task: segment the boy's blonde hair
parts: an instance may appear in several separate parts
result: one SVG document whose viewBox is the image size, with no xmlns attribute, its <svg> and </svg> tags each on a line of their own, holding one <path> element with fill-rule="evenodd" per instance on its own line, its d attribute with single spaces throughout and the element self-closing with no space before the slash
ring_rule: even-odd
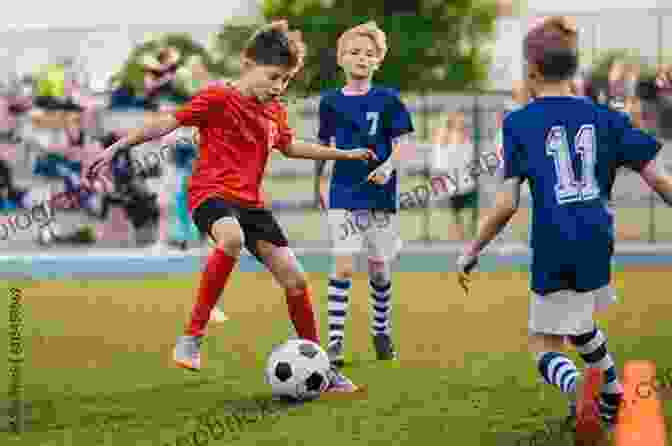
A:
<svg viewBox="0 0 672 446">
<path fill-rule="evenodd" d="M 287 65 L 295 74 L 303 68 L 306 52 L 306 46 L 302 38 L 302 33 L 297 30 L 290 31 L 287 20 L 278 20 L 262 27 L 253 34 L 246 44 L 242 55 L 256 62 L 274 64 Z"/>
<path fill-rule="evenodd" d="M 337 42 L 337 56 L 339 65 L 341 64 L 343 54 L 346 50 L 347 44 L 352 38 L 360 36 L 369 37 L 374 43 L 377 48 L 378 56 L 378 63 L 381 64 L 388 50 L 385 33 L 380 29 L 374 21 L 371 21 L 352 28 L 344 32 L 339 38 Z"/>
</svg>

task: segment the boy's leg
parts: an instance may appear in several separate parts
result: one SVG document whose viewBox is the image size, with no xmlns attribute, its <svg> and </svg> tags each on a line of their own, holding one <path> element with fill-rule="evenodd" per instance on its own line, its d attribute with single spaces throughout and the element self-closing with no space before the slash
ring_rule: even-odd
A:
<svg viewBox="0 0 672 446">
<path fill-rule="evenodd" d="M 573 344 L 588 367 L 592 367 L 601 371 L 603 376 L 603 383 L 600 396 L 600 412 L 606 427 L 610 430 L 615 426 L 618 409 L 621 403 L 623 392 L 613 359 L 607 348 L 607 341 L 604 332 L 595 324 L 587 330 L 577 336 L 570 336 L 569 340 Z M 591 294 L 594 305 L 593 313 L 598 313 L 607 309 L 617 301 L 616 292 L 610 284 L 611 280 L 611 261 L 613 253 L 613 239 L 601 240 L 594 241 L 595 245 L 587 248 L 588 255 L 584 255 L 581 262 L 577 262 L 576 273 L 577 286 Z"/>
<path fill-rule="evenodd" d="M 246 210 L 241 211 L 241 224 L 245 231 L 245 247 L 271 272 L 278 283 L 285 291 L 289 314 L 290 318 L 299 337 L 319 344 L 319 333 L 318 326 L 312 303 L 312 293 L 307 284 L 303 269 L 293 252 L 288 246 L 288 241 L 283 231 L 270 211 L 264 209 Z"/>
<path fill-rule="evenodd" d="M 397 257 L 402 247 L 402 242 L 399 236 L 397 214 L 390 211 L 374 210 L 370 212 L 371 224 L 365 235 L 369 255 L 368 264 L 371 311 L 372 316 L 371 329 L 372 337 L 378 360 L 390 360 L 398 358 L 392 339 L 391 309 L 392 305 L 392 283 L 391 266 Z"/>
<path fill-rule="evenodd" d="M 267 267 L 278 284 L 285 289 L 290 317 L 299 337 L 320 344 L 318 322 L 313 308 L 310 289 L 308 285 L 306 276 L 300 263 L 289 246 L 284 233 L 271 213 L 265 210 L 256 211 L 245 211 L 242 219 L 247 232 L 250 236 L 246 238 L 245 246 L 253 255 Z M 330 374 L 330 386 L 328 391 L 335 392 L 353 392 L 359 389 L 350 380 L 333 368 Z"/>
<path fill-rule="evenodd" d="M 352 283 L 352 277 L 354 266 L 354 255 L 362 249 L 362 235 L 357 225 L 356 213 L 343 209 L 329 209 L 328 214 L 329 234 L 334 264 L 334 269 L 330 277 L 328 287 L 328 325 L 329 337 L 327 350 L 331 363 L 340 367 L 344 365 L 345 325 L 347 319 L 349 306 L 349 295 Z"/>
<path fill-rule="evenodd" d="M 585 377 L 578 372 L 575 364 L 563 353 L 565 336 L 577 336 L 591 331 L 594 326 L 593 318 L 594 298 L 593 293 L 580 293 L 570 290 L 562 290 L 543 295 L 532 293 L 530 308 L 530 348 L 537 362 L 539 372 L 546 382 L 557 387 L 564 393 L 568 394 L 570 401 L 570 418 L 576 417 L 578 422 L 590 430 L 601 430 L 599 411 L 596 399 L 593 399 L 593 393 L 597 393 L 599 389 L 587 388 L 584 384 L 592 386 L 592 382 L 584 381 Z"/>
<path fill-rule="evenodd" d="M 194 221 L 201 231 L 210 235 L 217 244 L 208 258 L 206 266 L 202 274 L 197 299 L 192 311 L 191 317 L 184 336 L 180 337 L 174 353 L 175 360 L 178 366 L 192 370 L 200 370 L 200 347 L 210 315 L 229 279 L 231 273 L 237 263 L 245 236 L 236 217 L 238 211 L 220 200 L 211 199 L 204 202 L 199 208 L 194 211 Z"/>
</svg>

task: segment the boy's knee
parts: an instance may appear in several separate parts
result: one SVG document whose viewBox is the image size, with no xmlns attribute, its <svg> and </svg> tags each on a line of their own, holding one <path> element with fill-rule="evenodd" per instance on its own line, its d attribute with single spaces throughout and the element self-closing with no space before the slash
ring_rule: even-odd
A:
<svg viewBox="0 0 672 446">
<path fill-rule="evenodd" d="M 286 279 L 285 288 L 289 291 L 299 293 L 303 293 L 308 288 L 308 284 L 307 279 L 304 274 L 300 273 L 292 274 Z"/>
<path fill-rule="evenodd" d="M 344 256 L 336 259 L 335 263 L 334 276 L 337 280 L 348 280 L 352 278 L 354 270 L 354 263 L 353 259 Z"/>
<path fill-rule="evenodd" d="M 212 232 L 216 240 L 216 246 L 231 256 L 236 257 L 240 256 L 244 242 L 244 235 L 239 225 L 233 219 L 233 222 L 220 222 L 213 225 Z"/>
</svg>

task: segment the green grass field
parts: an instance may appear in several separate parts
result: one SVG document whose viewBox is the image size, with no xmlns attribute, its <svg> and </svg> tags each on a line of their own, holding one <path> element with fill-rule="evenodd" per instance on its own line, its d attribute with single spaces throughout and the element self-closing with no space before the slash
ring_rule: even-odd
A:
<svg viewBox="0 0 672 446">
<path fill-rule="evenodd" d="M 223 300 L 230 321 L 211 326 L 204 350 L 204 369 L 199 375 L 172 367 L 171 350 L 191 307 L 197 276 L 131 281 L 67 281 L 10 283 L 23 290 L 26 361 L 24 365 L 25 397 L 34 410 L 21 439 L 0 432 L 0 443 L 26 446 L 69 445 L 283 445 L 404 444 L 517 445 L 518 439 L 565 415 L 565 402 L 558 391 L 539 384 L 534 365 L 525 349 L 527 313 L 527 272 L 480 273 L 468 300 L 454 282 L 454 273 L 395 273 L 396 306 L 393 318 L 401 360 L 396 364 L 375 361 L 369 335 L 366 276 L 355 277 L 347 336 L 350 356 L 346 371 L 353 380 L 369 388 L 365 399 L 353 401 L 317 401 L 298 407 L 274 406 L 274 415 L 229 430 L 217 440 L 202 434 L 197 443 L 177 439 L 197 429 L 197 417 L 206 413 L 225 424 L 227 414 L 242 407 L 253 408 L 255 399 L 270 400 L 263 379 L 264 361 L 273 344 L 283 342 L 289 333 L 284 297 L 266 273 L 236 274 Z M 668 346 L 672 331 L 668 320 L 672 307 L 666 295 L 656 292 L 670 269 L 651 268 L 617 272 L 615 281 L 623 300 L 600 320 L 619 366 L 627 359 L 653 359 L 662 368 L 672 367 Z M 318 297 L 326 290 L 325 274 L 309 275 Z M 320 297 L 322 334 L 326 336 L 326 300 Z M 1 339 L 6 340 L 7 318 L 3 311 Z M 3 373 L 0 383 L 7 390 L 9 378 Z"/>
</svg>

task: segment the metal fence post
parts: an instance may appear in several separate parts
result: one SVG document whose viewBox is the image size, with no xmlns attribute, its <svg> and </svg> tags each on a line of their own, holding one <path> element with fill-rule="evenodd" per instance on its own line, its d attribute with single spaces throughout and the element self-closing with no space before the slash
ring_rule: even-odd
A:
<svg viewBox="0 0 672 446">
<path fill-rule="evenodd" d="M 474 95 L 473 110 L 473 120 L 472 118 L 473 125 L 474 159 L 478 161 L 480 166 L 481 154 L 481 128 L 479 95 L 478 93 Z M 474 175 L 473 180 L 475 183 L 475 190 L 478 194 L 479 198 L 474 211 L 472 214 L 473 218 L 470 229 L 472 233 L 476 229 L 475 222 L 478 222 L 480 215 L 481 198 L 482 192 L 480 189 L 480 182 L 479 175 Z M 469 237 L 473 237 L 474 234 L 470 234 Z"/>
<path fill-rule="evenodd" d="M 421 99 L 421 113 L 423 124 L 424 140 L 431 140 L 431 130 L 429 124 L 429 109 L 426 91 L 423 91 Z M 429 198 L 428 196 L 427 206 L 424 206 L 423 213 L 423 229 L 422 240 L 427 244 L 431 243 L 431 216 L 429 202 Z M 428 185 L 429 184 L 431 174 L 430 167 L 431 169 L 430 158 L 426 150 L 423 154 L 423 177 Z"/>
</svg>

